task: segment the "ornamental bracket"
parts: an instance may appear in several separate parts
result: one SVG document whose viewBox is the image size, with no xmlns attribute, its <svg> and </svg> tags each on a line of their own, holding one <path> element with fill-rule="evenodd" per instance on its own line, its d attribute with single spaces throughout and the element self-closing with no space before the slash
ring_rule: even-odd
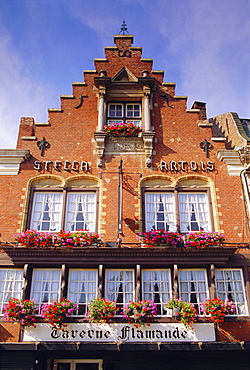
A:
<svg viewBox="0 0 250 370">
<path fill-rule="evenodd" d="M 152 163 L 153 145 L 153 141 L 155 134 L 154 132 L 143 132 L 142 135 L 143 140 L 144 144 L 144 148 L 146 157 L 146 165 L 149 169 L 150 168 L 152 167 Z"/>
<path fill-rule="evenodd" d="M 98 164 L 97 162 L 98 167 L 103 167 L 103 159 L 105 148 L 105 143 L 107 135 L 107 133 L 102 131 L 97 131 L 99 132 L 95 132 L 94 134 L 96 142 L 96 149 L 98 160 Z"/>
</svg>

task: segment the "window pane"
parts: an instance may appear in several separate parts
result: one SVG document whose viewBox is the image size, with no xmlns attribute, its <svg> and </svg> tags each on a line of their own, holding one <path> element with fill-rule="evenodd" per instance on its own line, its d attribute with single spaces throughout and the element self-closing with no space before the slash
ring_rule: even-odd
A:
<svg viewBox="0 0 250 370">
<path fill-rule="evenodd" d="M 73 269 L 69 271 L 69 274 L 68 299 L 78 304 L 79 308 L 78 314 L 83 315 L 86 313 L 88 304 L 91 299 L 96 298 L 97 294 L 97 270 L 73 270 Z"/>
<path fill-rule="evenodd" d="M 80 193 L 70 193 L 67 195 L 66 218 L 66 223 L 65 227 L 66 231 L 75 231 L 80 229 L 84 230 L 88 230 L 92 232 L 96 231 L 95 230 L 96 212 L 96 193 L 92 192 L 84 192 Z"/>
<path fill-rule="evenodd" d="M 141 128 L 141 120 L 130 119 L 128 120 L 127 118 L 126 122 L 129 123 L 131 123 L 140 128 Z"/>
<path fill-rule="evenodd" d="M 170 299 L 170 274 L 169 270 L 142 270 L 142 299 L 149 299 L 153 301 L 157 304 L 157 310 L 159 315 L 167 314 L 164 308 L 165 303 Z"/>
<path fill-rule="evenodd" d="M 59 269 L 50 270 L 46 269 L 34 269 L 32 278 L 31 297 L 29 298 L 34 299 L 36 304 L 39 309 L 39 313 L 43 303 L 47 303 L 59 298 L 60 282 L 61 278 L 61 274 Z"/>
<path fill-rule="evenodd" d="M 134 277 L 133 270 L 107 270 L 106 275 L 106 298 L 116 302 L 118 307 L 121 307 L 130 300 L 133 300 L 134 292 Z"/>
<path fill-rule="evenodd" d="M 194 304 L 198 312 L 200 313 L 200 303 L 204 302 L 208 297 L 208 290 L 205 270 L 179 270 L 179 291 L 183 301 L 186 301 Z"/>
<path fill-rule="evenodd" d="M 123 117 L 123 104 L 109 104 L 108 107 L 108 116 L 111 117 Z"/>
<path fill-rule="evenodd" d="M 1 289 L 0 302 L 0 314 L 4 313 L 3 312 L 3 309 L 5 305 L 9 300 L 11 298 L 15 298 L 20 299 L 22 298 L 23 278 L 23 270 L 21 269 L 0 269 L 0 285 Z"/>
<path fill-rule="evenodd" d="M 126 117 L 140 117 L 141 115 L 141 105 L 139 104 L 127 104 L 126 107 Z"/>
<path fill-rule="evenodd" d="M 174 200 L 174 193 L 145 193 L 145 205 L 146 231 L 150 231 L 151 229 L 158 230 L 164 229 L 164 230 L 172 232 L 176 231 L 175 221 Z"/>
<path fill-rule="evenodd" d="M 178 196 L 179 203 L 180 223 L 180 231 L 183 232 L 199 231 L 203 230 L 205 231 L 209 231 L 210 225 L 209 213 L 208 208 L 207 193 L 179 193 Z"/>
<path fill-rule="evenodd" d="M 62 209 L 62 193 L 43 192 L 45 193 L 36 192 L 35 194 L 34 192 L 33 205 L 31 219 L 31 226 L 30 224 L 31 229 L 39 231 L 52 231 L 56 232 L 60 231 L 60 224 Z"/>
<path fill-rule="evenodd" d="M 61 363 L 57 364 L 57 370 L 71 370 L 71 364 L 69 363 Z"/>
<path fill-rule="evenodd" d="M 216 285 L 217 295 L 220 299 L 224 300 L 229 299 L 227 300 L 233 301 L 236 306 L 236 314 L 241 315 L 247 315 L 246 300 L 245 293 L 243 283 L 242 271 L 239 269 L 232 269 L 234 270 L 226 269 L 217 269 L 215 272 L 215 279 Z"/>
<path fill-rule="evenodd" d="M 96 363 L 77 363 L 76 366 L 76 370 L 97 370 L 99 369 L 99 365 Z"/>
</svg>

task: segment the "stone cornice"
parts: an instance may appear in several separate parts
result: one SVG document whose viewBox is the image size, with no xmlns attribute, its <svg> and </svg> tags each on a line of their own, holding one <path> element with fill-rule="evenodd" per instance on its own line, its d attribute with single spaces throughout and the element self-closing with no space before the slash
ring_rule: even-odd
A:
<svg viewBox="0 0 250 370">
<path fill-rule="evenodd" d="M 6 259 L 3 255 L 1 260 L 9 264 L 9 258 L 14 265 L 22 265 L 26 263 L 36 264 L 37 263 L 41 264 L 45 263 L 49 266 L 57 264 L 62 264 L 66 262 L 72 266 L 76 266 L 80 263 L 88 266 L 93 265 L 93 261 L 97 264 L 108 264 L 111 266 L 117 266 L 117 261 L 132 267 L 136 264 L 142 264 L 145 266 L 152 266 L 152 263 L 162 267 L 171 264 L 189 265 L 192 260 L 192 265 L 197 266 L 201 264 L 216 264 L 225 265 L 229 259 L 236 251 L 237 247 L 212 247 L 203 249 L 191 248 L 158 247 L 154 248 L 130 248 L 126 247 L 118 248 L 102 247 L 70 248 L 33 248 L 21 247 L 1 246 L 2 250 L 2 254 L 6 254 Z"/>
<path fill-rule="evenodd" d="M 227 164 L 229 176 L 239 176 L 241 171 L 244 169 L 240 156 L 238 151 L 232 150 L 220 150 L 217 152 L 217 156 L 219 160 Z"/>
<path fill-rule="evenodd" d="M 25 149 L 0 149 L 0 175 L 17 175 L 19 171 L 20 165 L 21 163 L 27 159 L 30 155 L 30 151 Z"/>
</svg>

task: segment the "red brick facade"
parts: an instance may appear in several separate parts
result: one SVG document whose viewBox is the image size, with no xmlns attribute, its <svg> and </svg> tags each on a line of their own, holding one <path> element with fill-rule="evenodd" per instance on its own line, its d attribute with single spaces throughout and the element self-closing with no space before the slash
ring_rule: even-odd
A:
<svg viewBox="0 0 250 370">
<path fill-rule="evenodd" d="M 207 119 L 205 103 L 195 102 L 191 109 L 187 109 L 187 96 L 175 96 L 175 83 L 164 82 L 164 72 L 152 70 L 153 60 L 142 58 L 142 48 L 132 46 L 133 35 L 122 35 L 114 37 L 115 47 L 105 47 L 105 59 L 95 59 L 95 71 L 84 71 L 84 83 L 72 83 L 72 96 L 61 96 L 60 109 L 48 109 L 48 122 L 38 124 L 33 118 L 25 117 L 21 118 L 17 144 L 17 150 L 27 150 L 27 156 L 19 161 L 20 167 L 18 174 L 0 176 L 0 230 L 3 249 L 14 240 L 13 235 L 30 228 L 30 216 L 33 190 L 41 186 L 45 189 L 61 189 L 69 187 L 98 190 L 97 211 L 95 231 L 100 235 L 104 247 L 110 254 L 109 243 L 115 244 L 120 239 L 122 248 L 138 248 L 138 233 L 145 229 L 145 217 L 144 190 L 162 188 L 188 190 L 209 189 L 209 201 L 211 220 L 209 231 L 216 231 L 225 234 L 226 241 L 225 248 L 235 247 L 235 252 L 217 261 L 215 252 L 215 263 L 210 256 L 209 262 L 204 258 L 193 260 L 187 256 L 188 262 L 180 262 L 180 268 L 201 266 L 207 268 L 214 263 L 221 267 L 235 267 L 243 269 L 246 294 L 246 303 L 250 309 L 249 275 L 250 267 L 248 243 L 250 239 L 247 215 L 240 173 L 245 167 L 238 171 L 238 175 L 231 175 L 228 163 L 219 153 L 234 149 L 227 132 L 220 129 L 220 123 Z M 105 123 L 108 110 L 108 104 L 113 102 L 125 104 L 131 102 L 140 104 L 142 109 L 141 120 L 145 130 L 140 137 L 111 138 L 103 132 L 102 128 Z M 229 320 L 218 334 L 221 341 L 250 341 L 249 324 L 249 315 Z M 25 263 L 44 267 L 47 264 L 36 262 L 30 254 L 24 264 L 18 254 L 2 251 L 1 267 L 22 267 Z M 119 181 L 122 177 L 122 193 L 121 210 L 122 230 L 118 230 L 119 209 L 118 196 Z M 137 257 L 126 257 L 123 251 L 122 257 L 129 267 L 134 263 Z M 153 258 L 152 263 L 162 267 L 161 257 Z M 119 260 L 111 262 L 113 256 L 109 262 L 111 266 L 119 265 Z M 13 341 L 4 334 L 1 341 Z M 104 117 L 100 119 L 100 112 L 102 101 Z M 150 267 L 150 262 L 144 258 L 145 267 Z M 58 265 L 64 262 L 58 256 Z M 41 148 L 43 138 L 46 146 Z M 147 103 L 150 114 L 147 118 Z M 167 257 L 163 254 L 163 260 L 167 262 Z M 47 263 L 51 266 L 51 260 Z"/>
</svg>

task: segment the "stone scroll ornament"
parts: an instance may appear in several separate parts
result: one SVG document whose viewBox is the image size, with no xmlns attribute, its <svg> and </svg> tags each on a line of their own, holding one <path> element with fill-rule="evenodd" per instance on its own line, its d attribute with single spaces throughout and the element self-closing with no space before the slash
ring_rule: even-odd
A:
<svg viewBox="0 0 250 370">
<path fill-rule="evenodd" d="M 118 56 L 121 57 L 131 57 L 132 55 L 131 51 L 130 50 L 126 50 L 124 51 L 119 49 L 118 52 Z"/>
</svg>

